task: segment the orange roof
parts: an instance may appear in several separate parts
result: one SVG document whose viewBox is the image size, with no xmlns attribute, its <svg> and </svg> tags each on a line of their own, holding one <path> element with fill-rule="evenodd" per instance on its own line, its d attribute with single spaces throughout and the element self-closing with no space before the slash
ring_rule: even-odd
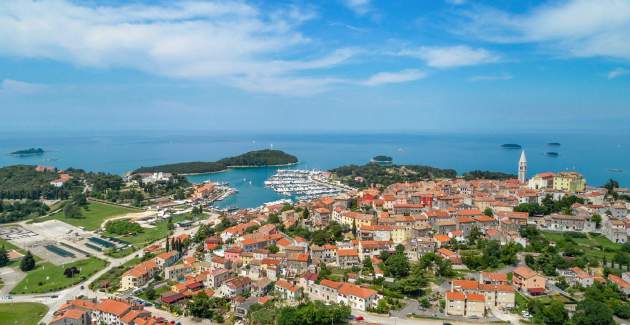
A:
<svg viewBox="0 0 630 325">
<path fill-rule="evenodd" d="M 476 220 L 472 218 L 468 217 L 458 217 L 456 220 L 457 223 L 474 223 Z"/>
<path fill-rule="evenodd" d="M 86 313 L 87 312 L 80 309 L 72 308 L 73 309 L 69 309 L 65 310 L 60 314 L 54 318 L 53 322 L 59 321 L 60 320 L 69 318 L 79 320 L 86 314 Z"/>
<path fill-rule="evenodd" d="M 452 291 L 448 292 L 447 292 L 446 296 L 448 300 L 465 300 L 466 297 L 464 293 Z"/>
<path fill-rule="evenodd" d="M 527 266 L 518 266 L 520 267 L 516 267 L 513 271 L 513 274 L 526 278 L 530 278 L 539 274 Z"/>
<path fill-rule="evenodd" d="M 461 210 L 457 211 L 457 215 L 462 216 L 474 216 L 481 215 L 482 213 L 480 210 L 476 209 L 463 209 L 465 210 Z"/>
<path fill-rule="evenodd" d="M 280 280 L 276 281 L 275 285 L 284 289 L 288 290 L 292 292 L 296 292 L 298 289 L 298 288 L 294 286 L 287 281 L 283 279 L 278 279 Z"/>
<path fill-rule="evenodd" d="M 450 241 L 450 237 L 446 235 L 436 235 L 435 234 L 434 239 L 442 243 Z"/>
<path fill-rule="evenodd" d="M 178 254 L 176 251 L 168 251 L 170 252 L 166 252 L 160 253 L 160 254 L 155 257 L 161 259 L 166 260 L 170 259 L 174 257 Z"/>
<path fill-rule="evenodd" d="M 458 255 L 454 252 L 448 249 L 444 248 L 441 248 L 437 250 L 437 253 L 443 255 L 447 257 L 455 256 Z"/>
<path fill-rule="evenodd" d="M 321 280 L 320 285 L 335 289 L 339 289 L 343 284 L 342 282 L 339 282 L 326 279 L 322 279 L 324 280 Z"/>
<path fill-rule="evenodd" d="M 148 312 L 141 310 L 131 310 L 120 319 L 123 323 L 130 323 L 136 318 L 143 314 L 145 314 Z"/>
<path fill-rule="evenodd" d="M 361 287 L 353 284 L 347 283 L 343 283 L 343 284 L 339 290 L 339 293 L 346 296 L 350 296 L 348 295 L 359 297 L 363 299 L 367 299 L 377 294 L 377 292 L 371 289 Z"/>
<path fill-rule="evenodd" d="M 338 249 L 337 251 L 337 255 L 340 256 L 358 256 L 358 253 L 356 249 Z"/>
<path fill-rule="evenodd" d="M 496 219 L 492 217 L 485 215 L 481 215 L 474 218 L 479 222 L 491 222 L 496 221 Z"/>
<path fill-rule="evenodd" d="M 479 284 L 477 281 L 471 280 L 463 280 L 455 279 L 452 281 L 453 287 L 457 287 L 462 289 L 465 290 L 475 290 L 479 289 Z"/>
<path fill-rule="evenodd" d="M 485 281 L 485 279 L 496 282 L 498 281 L 503 282 L 507 282 L 508 280 L 507 274 L 503 273 L 495 272 L 482 272 L 481 274 Z"/>
<path fill-rule="evenodd" d="M 611 274 L 609 274 L 608 277 L 608 279 L 612 282 L 616 284 L 621 288 L 626 288 L 630 287 L 630 284 L 621 278 L 615 275 Z"/>
<path fill-rule="evenodd" d="M 484 302 L 485 302 L 485 296 L 481 294 L 470 293 L 466 295 L 467 300 L 471 301 Z"/>
<path fill-rule="evenodd" d="M 132 305 L 126 302 L 118 300 L 108 299 L 104 299 L 97 305 L 97 309 L 103 312 L 115 315 L 120 317 L 130 309 Z"/>
<path fill-rule="evenodd" d="M 139 264 L 131 269 L 124 273 L 125 277 L 127 275 L 135 277 L 142 277 L 144 276 L 152 270 L 158 268 L 158 267 L 154 260 L 149 260 Z"/>
<path fill-rule="evenodd" d="M 515 290 L 511 285 L 505 284 L 495 285 L 495 290 L 501 292 L 514 292 Z"/>
</svg>

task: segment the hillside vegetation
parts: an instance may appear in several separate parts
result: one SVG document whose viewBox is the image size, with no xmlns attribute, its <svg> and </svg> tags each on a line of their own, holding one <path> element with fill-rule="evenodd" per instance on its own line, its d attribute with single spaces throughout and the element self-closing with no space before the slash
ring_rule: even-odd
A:
<svg viewBox="0 0 630 325">
<path fill-rule="evenodd" d="M 396 183 L 403 182 L 415 182 L 428 179 L 447 178 L 453 178 L 457 176 L 457 172 L 452 169 L 442 169 L 428 166 L 416 165 L 398 165 L 384 166 L 377 163 L 370 163 L 365 165 L 352 165 L 342 166 L 331 170 L 343 183 L 355 187 L 363 187 L 372 184 L 379 184 L 386 186 Z"/>
<path fill-rule="evenodd" d="M 231 167 L 242 166 L 263 167 L 261 166 L 283 165 L 297 163 L 298 159 L 294 156 L 279 150 L 271 150 L 267 149 L 265 150 L 252 151 L 241 155 L 225 158 L 215 162 L 187 162 L 161 165 L 146 167 L 141 167 L 135 170 L 134 173 L 141 173 L 164 172 L 178 174 L 184 174 L 207 173 L 223 171 Z"/>
<path fill-rule="evenodd" d="M 348 165 L 335 168 L 331 170 L 340 181 L 350 186 L 362 188 L 374 184 L 380 184 L 384 186 L 388 186 L 395 183 L 404 182 L 413 182 L 444 178 L 453 178 L 457 177 L 457 172 L 453 169 L 444 169 L 420 165 L 384 165 L 377 163 L 369 163 L 364 165 Z M 474 179 L 485 179 L 500 180 L 516 178 L 515 175 L 499 172 L 474 170 L 461 175 L 467 180 Z"/>
</svg>

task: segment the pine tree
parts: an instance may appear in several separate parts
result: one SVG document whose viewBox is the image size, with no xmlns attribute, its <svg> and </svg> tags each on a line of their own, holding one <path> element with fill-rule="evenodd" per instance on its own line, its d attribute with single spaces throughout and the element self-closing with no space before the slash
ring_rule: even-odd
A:
<svg viewBox="0 0 630 325">
<path fill-rule="evenodd" d="M 3 245 L 1 248 L 0 246 L 0 267 L 6 266 L 10 261 L 8 257 L 8 256 L 7 252 Z"/>
<path fill-rule="evenodd" d="M 33 256 L 30 251 L 27 251 L 27 254 L 23 257 L 21 262 L 20 264 L 20 268 L 21 270 L 26 272 L 27 271 L 33 270 L 35 267 L 35 261 Z"/>
<path fill-rule="evenodd" d="M 166 252 L 170 251 L 170 240 L 168 236 L 166 237 L 166 241 L 165 248 Z"/>
</svg>

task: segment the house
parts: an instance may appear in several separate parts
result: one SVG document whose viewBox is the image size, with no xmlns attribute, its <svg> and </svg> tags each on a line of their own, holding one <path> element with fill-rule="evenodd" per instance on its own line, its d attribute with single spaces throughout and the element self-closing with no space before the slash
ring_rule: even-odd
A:
<svg viewBox="0 0 630 325">
<path fill-rule="evenodd" d="M 530 268 L 526 266 L 518 266 L 513 271 L 513 277 L 512 279 L 513 285 L 517 290 L 529 292 L 539 291 L 541 289 L 544 291 L 546 287 L 546 278 Z"/>
<path fill-rule="evenodd" d="M 160 269 L 153 258 L 150 260 L 146 261 L 139 264 L 124 273 L 121 280 L 121 290 L 127 290 L 136 288 L 140 287 L 144 285 L 158 273 Z"/>
<path fill-rule="evenodd" d="M 228 279 L 232 278 L 232 275 L 230 271 L 225 269 L 216 269 L 208 273 L 204 282 L 204 286 L 208 288 L 218 288 L 222 286 Z"/>
<path fill-rule="evenodd" d="M 491 272 L 481 272 L 479 281 L 480 283 L 498 285 L 507 284 L 509 283 L 507 274 L 505 273 Z"/>
<path fill-rule="evenodd" d="M 451 261 L 451 263 L 456 265 L 461 264 L 461 257 L 455 252 L 445 248 L 439 248 L 436 252 L 437 255 L 441 257 L 450 261 Z"/>
<path fill-rule="evenodd" d="M 186 274 L 192 273 L 193 269 L 192 265 L 183 264 L 179 264 L 177 265 L 173 265 L 165 268 L 164 271 L 164 278 L 167 280 L 174 280 L 176 281 L 180 279 L 183 279 Z"/>
<path fill-rule="evenodd" d="M 622 278 L 618 276 L 611 274 L 608 275 L 608 280 L 616 285 L 619 289 L 622 292 L 627 296 L 625 297 L 630 297 L 630 283 Z"/>
<path fill-rule="evenodd" d="M 465 294 L 465 293 L 454 291 L 446 292 L 446 314 L 450 315 L 468 317 L 485 317 L 485 296 L 480 294 L 472 293 Z"/>
<path fill-rule="evenodd" d="M 466 315 L 466 295 L 461 292 L 450 291 L 446 293 L 446 299 L 445 311 L 447 315 L 462 316 Z"/>
<path fill-rule="evenodd" d="M 371 289 L 360 287 L 360 286 L 348 283 L 344 283 L 338 290 L 337 302 L 346 304 L 347 305 L 354 309 L 358 309 L 364 311 L 375 306 L 379 299 L 377 292 Z"/>
<path fill-rule="evenodd" d="M 290 301 L 291 302 L 296 302 L 301 296 L 301 288 L 298 287 L 290 283 L 284 279 L 279 279 L 275 284 L 275 288 L 282 298 Z"/>
<path fill-rule="evenodd" d="M 112 299 L 105 299 L 96 305 L 96 310 L 92 318 L 93 323 L 102 323 L 114 325 L 123 325 L 121 318 L 132 309 L 133 306 L 129 303 L 125 301 Z"/>
<path fill-rule="evenodd" d="M 304 288 L 304 292 L 310 299 L 315 300 L 320 300 L 326 302 L 326 303 L 337 302 L 338 292 L 344 282 L 340 282 L 332 281 L 327 279 L 323 279 L 319 284 L 314 284 Z"/>
<path fill-rule="evenodd" d="M 360 264 L 359 255 L 357 250 L 353 248 L 348 249 L 337 249 L 337 265 L 343 268 L 349 268 L 353 266 L 359 266 Z"/>
<path fill-rule="evenodd" d="M 592 232 L 596 230 L 595 223 L 591 221 L 589 217 L 585 216 L 574 215 L 556 214 L 552 214 L 549 216 L 545 217 L 545 227 L 550 230 L 555 231 L 567 231 L 588 232 Z"/>
<path fill-rule="evenodd" d="M 239 276 L 226 281 L 219 287 L 218 294 L 219 296 L 224 297 L 231 298 L 245 294 L 250 292 L 251 286 L 251 279 L 247 277 L 241 277 Z"/>
<path fill-rule="evenodd" d="M 53 325 L 90 325 L 91 321 L 90 312 L 76 308 L 72 308 L 70 309 L 63 310 L 56 314 L 50 324 Z"/>
<path fill-rule="evenodd" d="M 179 254 L 178 252 L 173 250 L 173 251 L 164 252 L 157 255 L 154 259 L 157 266 L 161 268 L 167 267 L 172 265 L 176 263 L 179 258 Z"/>
</svg>

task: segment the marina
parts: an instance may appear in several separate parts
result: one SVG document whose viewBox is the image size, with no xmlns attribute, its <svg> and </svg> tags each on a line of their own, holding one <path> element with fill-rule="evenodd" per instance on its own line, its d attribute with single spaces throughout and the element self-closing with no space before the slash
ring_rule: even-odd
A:
<svg viewBox="0 0 630 325">
<path fill-rule="evenodd" d="M 306 170 L 292 169 L 290 170 L 279 170 L 264 183 L 266 187 L 270 188 L 276 192 L 286 196 L 293 196 L 300 200 L 304 200 L 313 199 L 326 196 L 334 196 L 352 191 L 354 189 L 339 183 L 333 183 L 330 179 L 330 173 L 313 170 Z"/>
</svg>

